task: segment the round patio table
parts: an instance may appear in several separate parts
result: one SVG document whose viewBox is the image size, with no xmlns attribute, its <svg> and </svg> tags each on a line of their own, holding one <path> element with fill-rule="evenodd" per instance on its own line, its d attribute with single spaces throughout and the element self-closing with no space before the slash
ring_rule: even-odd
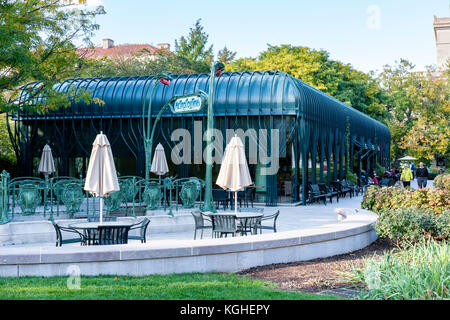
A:
<svg viewBox="0 0 450 320">
<path fill-rule="evenodd" d="M 85 238 L 83 241 L 85 245 L 96 245 L 98 238 L 98 226 L 132 226 L 133 224 L 132 222 L 114 221 L 108 221 L 100 223 L 99 220 L 95 222 L 80 222 L 69 224 L 68 227 L 74 229 L 82 231 Z"/>
</svg>

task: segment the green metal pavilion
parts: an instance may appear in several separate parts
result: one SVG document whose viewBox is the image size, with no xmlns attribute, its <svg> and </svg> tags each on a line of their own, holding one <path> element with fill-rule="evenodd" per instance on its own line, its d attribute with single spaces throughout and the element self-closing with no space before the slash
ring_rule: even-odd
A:
<svg viewBox="0 0 450 320">
<path fill-rule="evenodd" d="M 261 175 L 262 163 L 250 164 L 251 173 L 259 192 L 267 205 L 275 205 L 281 201 L 298 202 L 301 198 L 301 190 L 306 190 L 307 181 L 328 183 L 345 177 L 347 168 L 358 174 L 363 170 L 372 171 L 377 163 L 388 168 L 390 155 L 390 133 L 386 126 L 353 108 L 285 73 L 277 71 L 256 71 L 252 72 L 225 72 L 217 78 L 214 93 L 214 127 L 222 132 L 225 138 L 227 129 L 240 129 L 247 134 L 249 129 L 268 129 L 267 139 L 261 142 L 261 135 L 246 134 L 243 138 L 248 156 L 250 142 L 254 142 L 269 155 L 271 154 L 271 129 L 279 129 L 279 171 L 275 174 Z M 8 115 L 11 139 L 17 155 L 19 174 L 29 176 L 36 174 L 36 169 L 44 144 L 50 144 L 56 161 L 58 176 L 84 176 L 95 137 L 102 130 L 109 138 L 119 175 L 144 175 L 145 159 L 142 132 L 143 102 L 150 100 L 151 90 L 145 90 L 154 80 L 154 76 L 124 77 L 69 79 L 58 85 L 57 90 L 66 91 L 73 88 L 90 90 L 92 96 L 104 101 L 103 105 L 74 102 L 71 106 L 42 114 L 21 111 Z M 173 114 L 170 110 L 166 110 L 157 126 L 153 147 L 160 143 L 165 147 L 171 175 L 180 178 L 192 176 L 204 178 L 205 164 L 196 163 L 176 165 L 170 161 L 170 152 L 178 142 L 171 139 L 172 132 L 179 128 L 187 129 L 192 135 L 201 122 L 202 135 L 206 129 L 207 112 L 205 108 L 195 113 Z M 210 74 L 175 74 L 169 86 L 158 86 L 153 97 L 151 114 L 154 119 L 164 104 L 176 95 L 186 95 L 201 90 L 208 92 Z M 220 166 L 216 163 L 213 167 L 213 182 L 218 173 Z M 24 90 L 18 100 L 19 105 L 26 95 Z M 227 141 L 223 138 L 223 150 Z M 26 86 L 37 86 L 37 82 Z"/>
</svg>

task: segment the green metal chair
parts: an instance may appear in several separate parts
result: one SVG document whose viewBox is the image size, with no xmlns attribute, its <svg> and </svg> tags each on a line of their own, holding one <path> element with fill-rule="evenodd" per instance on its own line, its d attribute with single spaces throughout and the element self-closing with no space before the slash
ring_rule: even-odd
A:
<svg viewBox="0 0 450 320">
<path fill-rule="evenodd" d="M 137 236 L 128 236 L 128 239 L 140 240 L 142 244 L 143 243 L 146 243 L 146 234 L 147 228 L 150 222 L 150 218 L 149 220 L 146 216 L 143 220 L 131 226 L 130 231 L 137 229 L 140 229 L 140 234 Z"/>
<path fill-rule="evenodd" d="M 130 225 L 118 225 L 112 226 L 102 225 L 97 227 L 98 235 L 98 243 L 93 244 L 103 245 L 128 244 L 128 233 L 130 229 Z"/>
<path fill-rule="evenodd" d="M 86 244 L 85 243 L 85 239 L 83 234 L 74 229 L 63 227 L 60 226 L 53 221 L 52 222 L 54 229 L 55 227 L 56 235 L 56 246 L 62 246 L 62 244 L 79 243 L 82 245 Z M 79 237 L 75 238 L 65 239 L 62 238 L 62 232 L 60 231 L 63 231 L 77 234 Z"/>
<path fill-rule="evenodd" d="M 200 240 L 203 236 L 203 230 L 208 229 L 212 229 L 212 225 L 205 225 L 205 221 L 207 221 L 211 222 L 211 219 L 210 219 L 204 215 L 201 211 L 197 210 L 192 212 L 191 213 L 193 217 L 195 222 L 194 239 L 195 240 L 196 238 L 197 230 L 201 230 Z"/>
<path fill-rule="evenodd" d="M 277 231 L 276 225 L 278 217 L 280 213 L 280 211 L 279 210 L 274 213 L 275 214 L 270 214 L 262 217 L 260 220 L 260 224 L 258 225 L 257 225 L 256 229 L 259 229 L 260 233 L 261 234 L 262 234 L 262 230 L 273 230 L 274 232 L 278 232 Z M 264 221 L 270 221 L 268 220 L 273 220 L 273 221 L 272 225 L 265 225 L 261 223 Z"/>
<path fill-rule="evenodd" d="M 238 231 L 236 221 L 236 216 L 228 214 L 211 214 L 212 228 L 212 234 L 213 238 L 226 236 L 230 234 L 234 237 Z"/>
</svg>

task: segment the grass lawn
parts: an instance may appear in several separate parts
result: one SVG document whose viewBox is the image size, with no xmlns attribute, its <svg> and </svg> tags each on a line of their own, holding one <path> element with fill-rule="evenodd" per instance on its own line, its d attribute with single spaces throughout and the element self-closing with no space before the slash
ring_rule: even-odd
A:
<svg viewBox="0 0 450 320">
<path fill-rule="evenodd" d="M 276 284 L 264 281 L 251 279 L 231 273 L 212 273 L 202 274 L 196 273 L 194 274 L 156 275 L 142 277 L 120 276 L 82 276 L 80 282 L 80 289 L 69 289 L 67 285 L 69 277 L 54 277 L 48 278 L 38 277 L 0 278 L 0 300 L 25 300 L 30 299 L 61 300 L 65 299 L 78 300 L 98 299 L 103 300 L 140 300 L 144 299 L 171 300 L 273 300 L 334 300 L 343 299 L 342 297 L 326 295 L 318 295 L 303 293 L 278 290 Z"/>
</svg>

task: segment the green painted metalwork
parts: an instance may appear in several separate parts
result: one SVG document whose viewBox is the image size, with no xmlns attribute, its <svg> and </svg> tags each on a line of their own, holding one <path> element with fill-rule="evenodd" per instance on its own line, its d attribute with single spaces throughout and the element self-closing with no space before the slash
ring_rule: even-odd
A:
<svg viewBox="0 0 450 320">
<path fill-rule="evenodd" d="M 34 215 L 38 206 L 41 202 L 41 197 L 38 186 L 33 183 L 22 183 L 19 189 L 19 192 L 17 196 L 17 200 L 16 200 L 20 207 L 23 215 Z"/>
<path fill-rule="evenodd" d="M 204 211 L 217 212 L 215 206 L 213 199 L 212 192 L 212 168 L 213 164 L 212 157 L 212 131 L 214 127 L 214 93 L 215 81 L 216 77 L 219 77 L 225 68 L 224 64 L 220 62 L 212 63 L 210 77 L 209 91 L 208 98 L 207 118 L 206 139 L 206 155 L 205 186 Z"/>
<path fill-rule="evenodd" d="M 161 202 L 162 196 L 161 187 L 158 182 L 152 181 L 146 185 L 143 195 L 143 201 L 147 206 L 147 210 L 154 210 L 158 209 L 159 203 Z"/>
<path fill-rule="evenodd" d="M 78 79 L 67 80 L 58 87 L 61 92 L 74 88 L 84 88 L 91 91 L 93 96 L 105 101 L 104 106 L 87 105 L 83 102 L 73 102 L 70 107 L 60 109 L 43 114 L 33 114 L 22 112 L 8 115 L 8 119 L 18 120 L 10 123 L 10 133 L 17 150 L 19 168 L 24 172 L 31 172 L 32 157 L 39 157 L 40 147 L 47 142 L 59 157 L 58 170 L 60 174 L 68 174 L 69 159 L 78 158 L 88 159 L 93 138 L 101 128 L 110 138 L 115 158 L 135 159 L 137 175 L 145 177 L 145 149 L 149 150 L 142 138 L 150 133 L 144 123 L 143 111 L 147 110 L 147 119 L 159 118 L 160 126 L 151 126 L 155 145 L 158 141 L 170 150 L 176 144 L 171 139 L 171 133 L 178 128 L 186 128 L 194 135 L 197 121 L 201 123 L 199 134 L 204 134 L 208 126 L 208 109 L 196 113 L 174 114 L 168 110 L 160 111 L 173 96 L 191 95 L 199 90 L 208 91 L 213 97 L 213 125 L 225 135 L 227 129 L 255 130 L 257 134 L 244 136 L 245 143 L 256 142 L 259 150 L 265 151 L 259 135 L 260 130 L 280 129 L 280 158 L 293 158 L 293 168 L 288 169 L 292 176 L 293 190 L 292 201 L 306 202 L 306 186 L 309 180 L 316 179 L 329 183 L 345 176 L 347 162 L 356 166 L 348 168 L 358 174 L 363 170 L 369 171 L 378 163 L 383 166 L 389 166 L 390 148 L 390 132 L 384 125 L 295 78 L 279 71 L 225 72 L 218 77 L 212 76 L 214 69 L 210 74 L 173 75 L 169 86 L 155 85 L 150 94 L 150 88 L 155 82 L 155 76 Z M 207 167 L 203 164 L 201 169 L 194 164 L 182 164 L 176 167 L 169 164 L 172 172 L 182 178 L 189 177 L 195 171 L 197 175 L 202 174 Z M 267 178 L 266 198 L 272 204 L 277 203 L 279 176 Z M 319 162 L 320 171 L 318 178 L 310 163 Z M 260 163 L 250 166 L 254 177 L 255 168 L 262 167 Z M 19 105 L 23 99 L 25 92 L 20 94 L 17 101 Z M 174 187 L 175 201 L 180 190 Z M 216 166 L 211 166 L 213 174 L 217 174 Z M 210 184 L 205 183 L 206 194 Z M 149 106 L 144 104 L 152 98 Z M 202 143 L 202 151 L 207 143 Z"/>
<path fill-rule="evenodd" d="M 197 199 L 199 195 L 198 186 L 195 182 L 190 180 L 183 183 L 182 186 L 180 194 L 180 198 L 182 199 L 183 204 L 183 208 L 192 208 L 195 206 L 195 202 Z"/>
<path fill-rule="evenodd" d="M 63 186 L 60 190 L 60 198 L 62 202 L 66 208 L 66 213 L 73 217 L 75 213 L 79 212 L 84 196 L 81 184 L 74 182 L 73 182 L 62 185 Z"/>
<path fill-rule="evenodd" d="M 152 104 L 153 97 L 158 84 L 161 83 L 165 85 L 169 85 L 171 79 L 173 79 L 170 73 L 161 73 L 154 76 L 153 81 L 154 82 L 150 97 L 150 100 L 148 104 L 147 110 L 147 125 L 145 125 L 144 117 L 145 113 L 145 101 L 144 99 L 142 110 L 142 121 L 143 135 L 145 151 L 145 178 L 149 179 L 150 170 L 151 166 L 151 160 L 152 162 L 151 155 L 152 147 L 151 140 L 149 136 L 151 128 L 151 124 Z M 148 84 L 145 89 L 145 96 L 147 95 L 149 88 Z"/>
<path fill-rule="evenodd" d="M 0 176 L 1 177 L 0 192 L 0 207 L 1 215 L 0 224 L 5 224 L 9 222 L 8 213 L 8 181 L 10 176 L 9 173 L 4 170 L 3 170 Z"/>
<path fill-rule="evenodd" d="M 121 190 L 110 193 L 107 197 L 104 197 L 104 203 L 106 207 L 106 211 L 109 213 L 115 211 L 119 211 L 124 198 L 122 191 L 123 190 Z"/>
</svg>

